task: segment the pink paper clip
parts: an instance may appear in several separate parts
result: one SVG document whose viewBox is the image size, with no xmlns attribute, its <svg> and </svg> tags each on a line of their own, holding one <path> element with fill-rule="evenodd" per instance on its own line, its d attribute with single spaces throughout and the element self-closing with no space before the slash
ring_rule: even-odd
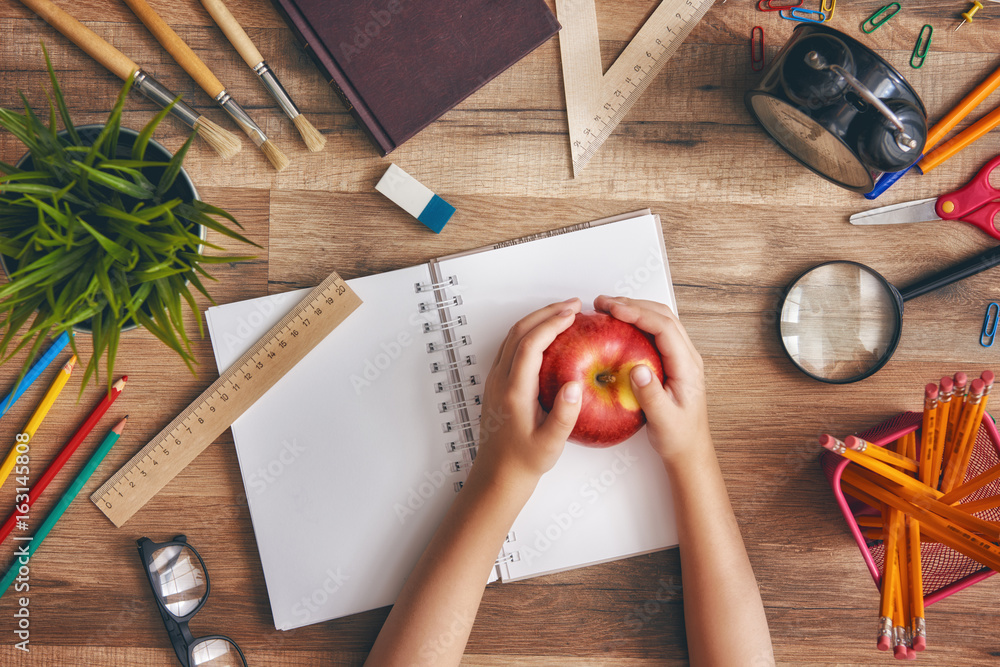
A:
<svg viewBox="0 0 1000 667">
<path fill-rule="evenodd" d="M 788 10 L 800 7 L 803 4 L 804 0 L 798 0 L 798 2 L 794 2 L 794 0 L 758 0 L 757 7 L 759 11 L 769 12 L 774 11 Z"/>
<path fill-rule="evenodd" d="M 751 69 L 757 72 L 762 71 L 765 62 L 764 39 L 764 33 L 762 27 L 758 26 L 754 26 L 751 31 L 750 48 Z"/>
</svg>

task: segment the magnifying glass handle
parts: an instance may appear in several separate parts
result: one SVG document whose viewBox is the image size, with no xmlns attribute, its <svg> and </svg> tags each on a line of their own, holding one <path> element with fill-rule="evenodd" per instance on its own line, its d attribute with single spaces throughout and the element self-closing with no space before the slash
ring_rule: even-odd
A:
<svg viewBox="0 0 1000 667">
<path fill-rule="evenodd" d="M 1000 246 L 997 246 L 965 261 L 922 280 L 900 291 L 904 302 L 971 276 L 1000 264 Z"/>
</svg>

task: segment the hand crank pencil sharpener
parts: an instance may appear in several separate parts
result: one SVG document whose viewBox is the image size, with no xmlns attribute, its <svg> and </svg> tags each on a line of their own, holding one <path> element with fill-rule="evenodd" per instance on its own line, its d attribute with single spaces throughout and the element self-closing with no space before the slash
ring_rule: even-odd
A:
<svg viewBox="0 0 1000 667">
<path fill-rule="evenodd" d="M 802 24 L 795 29 L 790 39 L 774 59 L 756 88 L 746 92 L 745 102 L 751 114 L 781 147 L 815 173 L 842 187 L 861 193 L 871 192 L 880 173 L 900 171 L 912 165 L 920 158 L 926 141 L 927 125 L 926 111 L 918 95 L 898 71 L 873 51 L 846 34 L 822 25 Z"/>
</svg>

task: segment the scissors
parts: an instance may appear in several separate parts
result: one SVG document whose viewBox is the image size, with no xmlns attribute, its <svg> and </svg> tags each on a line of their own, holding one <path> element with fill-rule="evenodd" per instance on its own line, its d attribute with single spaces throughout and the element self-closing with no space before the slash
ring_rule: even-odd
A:
<svg viewBox="0 0 1000 667">
<path fill-rule="evenodd" d="M 1000 229 L 997 218 L 1000 211 L 1000 191 L 990 184 L 991 173 L 1000 166 L 1000 155 L 989 162 L 962 188 L 938 197 L 902 203 L 861 212 L 850 216 L 850 223 L 856 225 L 895 224 L 942 220 L 961 220 L 977 227 L 994 238 L 1000 240 Z"/>
</svg>

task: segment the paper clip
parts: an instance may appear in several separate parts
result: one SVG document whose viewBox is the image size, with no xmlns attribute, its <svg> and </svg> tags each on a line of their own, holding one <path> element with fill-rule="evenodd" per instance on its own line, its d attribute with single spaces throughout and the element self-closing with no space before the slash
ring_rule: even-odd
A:
<svg viewBox="0 0 1000 667">
<path fill-rule="evenodd" d="M 823 23 L 825 20 L 825 15 L 820 11 L 796 7 L 788 10 L 783 10 L 779 11 L 779 17 L 788 20 L 810 23 Z"/>
<path fill-rule="evenodd" d="M 751 31 L 750 50 L 751 70 L 757 72 L 762 71 L 765 62 L 764 39 L 764 33 L 762 27 L 758 26 L 754 26 Z"/>
<path fill-rule="evenodd" d="M 984 347 L 991 347 L 995 339 L 1000 318 L 1000 304 L 993 302 L 988 305 L 980 340 L 980 344 Z M 992 328 L 990 325 L 992 321 Z"/>
<path fill-rule="evenodd" d="M 821 0 L 821 4 L 820 9 L 825 15 L 825 20 L 826 22 L 830 21 L 834 13 L 835 8 L 836 4 L 836 0 Z"/>
<path fill-rule="evenodd" d="M 798 0 L 798 2 L 793 4 L 792 2 L 777 0 L 758 0 L 757 7 L 759 11 L 769 12 L 774 11 L 789 10 L 799 7 L 803 4 L 804 0 Z M 781 4 L 773 4 L 776 2 L 781 2 Z"/>
<path fill-rule="evenodd" d="M 870 16 L 861 24 L 861 28 L 864 33 L 869 34 L 880 27 L 901 10 L 901 5 L 897 2 L 891 2 L 878 10 Z M 894 10 L 890 11 L 893 6 L 895 6 Z"/>
<path fill-rule="evenodd" d="M 925 24 L 921 30 L 911 55 L 910 64 L 912 68 L 918 69 L 922 67 L 930 47 L 933 31 L 933 27 L 929 24 Z M 926 39 L 924 36 L 926 30 Z"/>
</svg>

